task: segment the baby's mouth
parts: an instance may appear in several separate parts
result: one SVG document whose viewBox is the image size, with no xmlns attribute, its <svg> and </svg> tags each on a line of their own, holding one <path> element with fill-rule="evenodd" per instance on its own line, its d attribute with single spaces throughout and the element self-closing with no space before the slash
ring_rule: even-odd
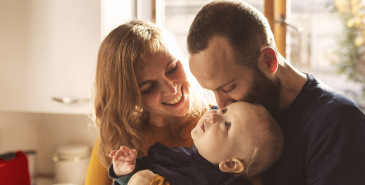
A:
<svg viewBox="0 0 365 185">
<path fill-rule="evenodd" d="M 200 125 L 201 129 L 205 132 L 205 128 L 204 123 Z"/>
</svg>

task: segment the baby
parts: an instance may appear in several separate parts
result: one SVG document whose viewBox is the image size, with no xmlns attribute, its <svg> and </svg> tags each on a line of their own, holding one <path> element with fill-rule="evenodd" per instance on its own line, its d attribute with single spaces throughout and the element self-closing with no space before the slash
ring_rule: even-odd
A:
<svg viewBox="0 0 365 185">
<path fill-rule="evenodd" d="M 280 156 L 283 146 L 283 138 L 281 130 L 275 121 L 266 110 L 263 106 L 242 102 L 237 102 L 229 105 L 225 108 L 221 110 L 210 110 L 203 115 L 195 128 L 190 132 L 195 145 L 193 148 L 180 147 L 176 148 L 170 148 L 160 144 L 153 145 L 149 150 L 148 156 L 137 159 L 137 154 L 136 150 L 123 146 L 109 154 L 112 158 L 113 163 L 109 170 L 110 176 L 120 184 L 127 184 L 131 176 L 137 171 L 147 169 L 164 177 L 171 185 L 204 184 L 210 185 L 219 184 L 244 184 L 244 178 L 249 179 L 270 167 Z"/>
</svg>

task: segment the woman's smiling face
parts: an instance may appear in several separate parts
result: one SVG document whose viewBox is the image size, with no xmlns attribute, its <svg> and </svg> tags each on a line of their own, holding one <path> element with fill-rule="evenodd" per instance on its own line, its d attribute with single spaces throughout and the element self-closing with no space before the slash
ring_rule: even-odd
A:
<svg viewBox="0 0 365 185">
<path fill-rule="evenodd" d="M 160 115 L 164 116 L 166 115 L 182 117 L 188 112 L 190 106 L 189 89 L 189 84 L 183 67 L 181 61 L 173 56 L 168 52 L 162 51 L 153 54 L 147 54 L 135 65 L 135 72 L 137 79 L 144 109 L 155 115 Z"/>
</svg>

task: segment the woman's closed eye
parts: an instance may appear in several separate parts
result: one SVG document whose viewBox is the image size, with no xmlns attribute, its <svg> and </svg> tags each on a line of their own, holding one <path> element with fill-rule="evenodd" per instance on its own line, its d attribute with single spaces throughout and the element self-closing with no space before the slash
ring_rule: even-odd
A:
<svg viewBox="0 0 365 185">
<path fill-rule="evenodd" d="M 177 69 L 178 67 L 177 62 L 174 62 L 173 64 L 169 66 L 169 68 L 166 73 L 166 74 L 170 74 L 174 73 Z"/>
<path fill-rule="evenodd" d="M 147 94 L 152 92 L 156 86 L 156 83 L 150 83 L 143 85 L 140 89 L 141 94 Z"/>
<path fill-rule="evenodd" d="M 224 123 L 227 130 L 228 132 L 231 127 L 231 122 L 229 121 L 225 121 L 225 123 Z"/>
</svg>

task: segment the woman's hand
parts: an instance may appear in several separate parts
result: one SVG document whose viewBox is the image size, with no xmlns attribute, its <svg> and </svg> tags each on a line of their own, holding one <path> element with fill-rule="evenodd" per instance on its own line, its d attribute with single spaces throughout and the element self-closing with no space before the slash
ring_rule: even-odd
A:
<svg viewBox="0 0 365 185">
<path fill-rule="evenodd" d="M 143 170 L 135 173 L 130 179 L 128 183 L 128 185 L 150 185 L 155 175 L 152 171 L 148 170 Z"/>
<path fill-rule="evenodd" d="M 126 175 L 132 172 L 135 168 L 137 155 L 137 151 L 135 149 L 131 149 L 125 146 L 121 146 L 120 149 L 111 151 L 109 154 L 109 157 L 112 157 L 113 169 L 115 174 L 119 177 L 123 175 Z"/>
</svg>

